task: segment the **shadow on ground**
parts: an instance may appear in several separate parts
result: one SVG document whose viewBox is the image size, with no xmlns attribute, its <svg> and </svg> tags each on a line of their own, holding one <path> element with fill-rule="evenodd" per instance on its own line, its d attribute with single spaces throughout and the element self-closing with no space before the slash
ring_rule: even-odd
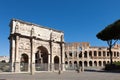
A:
<svg viewBox="0 0 120 80">
<path fill-rule="evenodd" d="M 116 71 L 108 70 L 110 71 L 102 70 L 95 70 L 85 69 L 86 72 L 100 72 L 113 73 L 120 73 L 120 71 Z"/>
</svg>

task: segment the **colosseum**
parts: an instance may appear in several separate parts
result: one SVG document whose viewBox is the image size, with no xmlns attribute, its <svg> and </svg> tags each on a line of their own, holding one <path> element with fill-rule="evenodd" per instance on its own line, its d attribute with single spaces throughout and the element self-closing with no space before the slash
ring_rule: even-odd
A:
<svg viewBox="0 0 120 80">
<path fill-rule="evenodd" d="M 72 69 L 76 69 L 78 66 L 81 67 L 85 69 L 86 68 L 95 68 L 100 67 L 98 68 L 103 67 L 106 66 L 104 65 L 110 62 L 110 58 L 108 49 L 107 47 L 91 46 L 90 47 L 90 43 L 86 42 L 74 42 L 72 43 L 66 43 L 65 46 L 65 59 L 66 69 L 70 70 Z M 116 45 L 112 48 L 113 58 L 113 62 L 119 62 L 120 60 L 120 45 Z"/>
</svg>

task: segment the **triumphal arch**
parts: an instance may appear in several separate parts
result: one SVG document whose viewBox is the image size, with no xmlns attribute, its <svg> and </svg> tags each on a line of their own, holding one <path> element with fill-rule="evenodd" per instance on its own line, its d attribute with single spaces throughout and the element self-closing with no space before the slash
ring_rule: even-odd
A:
<svg viewBox="0 0 120 80">
<path fill-rule="evenodd" d="M 9 38 L 10 44 L 10 62 L 12 63 L 11 67 L 11 71 L 14 72 L 29 72 L 46 71 L 51 71 L 60 70 L 64 70 L 64 33 L 61 31 L 60 31 L 45 27 L 35 24 L 19 20 L 15 19 L 12 19 L 10 23 L 10 34 Z"/>
</svg>

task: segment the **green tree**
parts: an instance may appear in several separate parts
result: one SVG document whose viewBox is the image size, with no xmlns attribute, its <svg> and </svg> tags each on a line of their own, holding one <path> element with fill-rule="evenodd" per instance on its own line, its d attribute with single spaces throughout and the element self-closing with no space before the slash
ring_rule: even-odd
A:
<svg viewBox="0 0 120 80">
<path fill-rule="evenodd" d="M 112 66 L 113 63 L 112 56 L 113 56 L 111 48 L 112 50 L 112 48 L 120 38 L 120 20 L 118 20 L 116 21 L 115 22 L 111 24 L 106 27 L 96 35 L 97 38 L 103 40 L 103 41 L 107 41 L 107 43 L 109 47 L 108 47 L 110 55 L 110 63 Z"/>
</svg>

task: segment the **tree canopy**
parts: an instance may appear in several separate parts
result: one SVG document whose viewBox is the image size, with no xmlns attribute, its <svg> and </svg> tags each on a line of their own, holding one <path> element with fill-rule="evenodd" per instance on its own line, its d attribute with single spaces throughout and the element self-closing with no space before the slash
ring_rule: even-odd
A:
<svg viewBox="0 0 120 80">
<path fill-rule="evenodd" d="M 117 20 L 117 21 L 112 24 L 111 24 L 106 27 L 104 27 L 106 28 L 101 31 L 96 35 L 98 39 L 100 39 L 104 41 L 112 40 L 116 40 L 120 39 L 120 20 Z"/>
</svg>

